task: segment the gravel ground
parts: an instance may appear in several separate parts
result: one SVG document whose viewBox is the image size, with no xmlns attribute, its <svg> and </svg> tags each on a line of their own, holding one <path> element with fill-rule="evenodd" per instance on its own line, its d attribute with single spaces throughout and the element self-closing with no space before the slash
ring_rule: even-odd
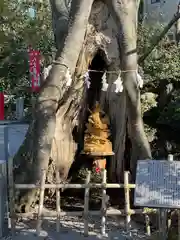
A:
<svg viewBox="0 0 180 240">
<path fill-rule="evenodd" d="M 24 219 L 18 222 L 16 226 L 16 236 L 13 240 L 25 240 L 23 239 L 30 240 L 40 239 L 47 240 L 56 240 L 60 239 L 67 240 L 83 240 L 81 239 L 94 240 L 103 239 L 120 240 L 131 239 L 135 240 L 144 239 L 148 239 L 143 232 L 143 227 L 133 222 L 131 223 L 131 227 L 130 234 L 124 233 L 124 219 L 121 217 L 107 217 L 106 226 L 106 231 L 107 235 L 104 237 L 101 236 L 100 231 L 101 222 L 100 218 L 93 218 L 95 217 L 89 219 L 89 237 L 84 237 L 83 235 L 84 225 L 82 217 L 73 217 L 65 216 L 67 217 L 62 217 L 60 222 L 61 224 L 60 232 L 58 234 L 56 231 L 56 219 L 52 218 L 44 218 L 42 226 L 42 230 L 40 236 L 36 236 L 35 231 L 36 225 L 36 221 L 32 219 Z M 12 240 L 11 236 L 1 239 L 4 240 Z"/>
</svg>

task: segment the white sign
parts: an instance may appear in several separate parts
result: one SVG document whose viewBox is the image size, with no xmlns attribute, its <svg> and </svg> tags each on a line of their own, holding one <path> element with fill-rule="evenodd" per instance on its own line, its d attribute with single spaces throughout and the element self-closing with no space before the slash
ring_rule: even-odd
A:
<svg viewBox="0 0 180 240">
<path fill-rule="evenodd" d="M 25 138 L 26 133 L 28 129 L 29 124 L 15 124 L 13 125 L 8 125 L 7 130 L 8 148 L 8 157 L 13 157 L 17 152 L 19 148 L 22 144 Z"/>
<path fill-rule="evenodd" d="M 180 208 L 180 161 L 174 161 L 170 162 L 166 160 L 162 161 L 154 160 L 142 160 L 138 162 L 137 166 L 136 179 L 136 184 L 134 200 L 134 204 L 137 206 L 157 208 Z"/>
</svg>

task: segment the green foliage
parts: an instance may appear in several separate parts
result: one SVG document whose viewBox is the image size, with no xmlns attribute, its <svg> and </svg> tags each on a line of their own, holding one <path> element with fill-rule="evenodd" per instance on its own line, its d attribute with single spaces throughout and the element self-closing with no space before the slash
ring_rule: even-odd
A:
<svg viewBox="0 0 180 240">
<path fill-rule="evenodd" d="M 153 80 L 167 80 L 171 81 L 173 80 L 178 81 L 180 78 L 179 65 L 180 67 L 180 48 L 175 45 L 176 44 L 168 43 L 167 41 L 163 41 L 157 48 L 154 52 L 153 56 L 151 56 L 145 61 L 144 68 L 145 72 L 152 77 Z"/>
<path fill-rule="evenodd" d="M 164 38 L 144 62 L 142 67 L 144 72 L 145 80 L 147 80 L 148 86 L 144 88 L 144 91 L 150 91 L 155 93 L 159 95 L 162 89 L 160 89 L 163 85 L 160 83 L 166 83 L 170 83 L 178 85 L 178 81 L 180 81 L 180 73 L 179 69 L 180 63 L 180 46 L 176 45 L 175 41 L 171 41 L 166 35 Z M 170 126 L 177 129 L 179 124 L 180 118 L 180 91 L 176 88 L 171 92 L 169 97 L 167 99 L 168 102 L 165 105 L 164 109 L 157 111 L 159 116 L 155 116 L 158 118 L 157 123 Z M 164 26 L 158 24 L 155 26 L 146 26 L 146 28 L 141 26 L 139 27 L 138 44 L 138 49 L 141 56 L 151 44 L 152 43 L 152 39 L 156 37 L 163 30 Z M 152 107 L 155 107 L 155 102 L 151 103 L 144 100 L 146 99 L 142 99 L 142 108 L 144 113 Z M 164 84 L 164 88 L 166 85 Z"/>
<path fill-rule="evenodd" d="M 10 1 L 4 0 L 0 2 L 0 13 L 1 17 L 0 20 L 2 24 L 0 24 L 0 82 L 4 89 L 7 94 L 23 95 L 27 93 L 27 89 L 29 86 L 29 73 L 28 54 L 27 50 L 30 45 L 35 49 L 39 49 L 41 53 L 45 58 L 51 55 L 52 51 L 53 42 L 53 38 L 51 30 L 51 19 L 50 8 L 44 0 L 42 4 L 34 2 L 33 6 L 36 10 L 36 14 L 34 18 L 29 14 L 29 9 L 33 5 L 22 1 Z"/>
<path fill-rule="evenodd" d="M 180 47 L 177 46 L 174 41 L 170 41 L 167 36 L 159 43 L 159 44 L 145 61 L 144 60 L 143 68 L 145 75 L 145 76 L 149 81 L 153 81 L 158 82 L 162 80 L 175 81 L 179 81 L 180 77 L 180 73 L 179 69 L 180 63 Z M 164 26 L 156 24 L 158 25 L 154 26 L 148 26 L 144 27 L 140 26 L 139 28 L 138 43 L 138 48 L 140 55 L 144 53 L 147 48 L 151 45 L 152 39 L 158 35 L 162 30 Z"/>
<path fill-rule="evenodd" d="M 141 102 L 143 103 L 141 109 L 142 113 L 144 113 L 151 109 L 152 108 L 157 106 L 157 100 L 156 102 L 157 95 L 150 92 L 147 92 L 141 95 Z"/>
<path fill-rule="evenodd" d="M 176 129 L 180 129 L 179 123 L 180 121 L 180 98 L 179 91 L 175 91 L 173 94 L 173 98 L 171 100 L 163 110 L 161 113 L 161 114 L 158 119 L 158 124 L 161 124 L 168 125 Z"/>
<path fill-rule="evenodd" d="M 39 49 L 46 63 L 48 63 L 52 54 L 54 43 L 51 22 L 51 15 L 49 1 L 42 1 L 42 3 L 36 0 L 32 2 L 11 0 L 12 1 L 2 0 L 0 2 L 0 80 L 0 86 L 2 86 L 7 94 L 18 96 L 29 95 L 29 74 L 28 53 L 27 51 L 30 44 L 35 49 Z M 165 38 L 156 48 L 145 61 L 143 65 L 144 75 L 147 80 L 151 83 L 151 88 L 155 93 L 158 88 L 160 81 L 168 80 L 169 81 L 179 81 L 180 77 L 180 73 L 179 69 L 180 63 L 180 47 L 178 47 Z M 160 24 L 155 26 L 150 26 L 146 27 L 140 26 L 138 34 L 138 49 L 139 55 L 143 54 L 146 49 L 150 46 L 153 38 L 159 34 L 163 27 Z M 167 107 L 168 111 L 164 110 L 160 120 L 169 118 L 167 117 L 173 115 L 174 119 L 177 119 L 178 113 L 179 100 L 175 96 L 175 100 Z M 152 99 L 142 99 L 143 105 L 143 113 L 156 105 L 156 101 Z M 36 12 L 35 17 L 30 16 L 29 11 L 30 7 L 35 9 Z M 150 91 L 145 87 L 143 91 Z"/>
</svg>

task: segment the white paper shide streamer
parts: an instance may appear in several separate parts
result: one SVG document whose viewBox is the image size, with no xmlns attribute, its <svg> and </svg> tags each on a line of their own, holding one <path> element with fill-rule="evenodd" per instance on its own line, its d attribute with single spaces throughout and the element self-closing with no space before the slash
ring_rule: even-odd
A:
<svg viewBox="0 0 180 240">
<path fill-rule="evenodd" d="M 44 67 L 43 74 L 43 80 L 47 80 L 46 79 L 49 75 L 51 68 L 52 70 L 52 65 L 48 65 L 45 69 Z"/>
<path fill-rule="evenodd" d="M 138 72 L 137 73 L 137 83 L 139 88 L 143 88 L 143 83 L 144 83 L 142 78 Z"/>
<path fill-rule="evenodd" d="M 107 79 L 106 72 L 103 74 L 102 81 L 102 89 L 100 90 L 104 91 L 107 91 L 108 87 Z"/>
<path fill-rule="evenodd" d="M 85 80 L 84 81 L 87 88 L 88 90 L 90 88 L 90 84 L 91 84 L 89 75 L 89 71 L 87 71 L 84 76 Z"/>
<path fill-rule="evenodd" d="M 115 92 L 116 93 L 124 92 L 123 91 L 123 83 L 121 78 L 120 73 L 119 73 L 118 77 L 114 83 L 116 85 Z"/>
<path fill-rule="evenodd" d="M 65 75 L 66 79 L 67 82 L 66 83 L 67 88 L 68 87 L 70 87 L 72 83 L 72 79 L 69 69 L 67 69 L 66 76 Z"/>
</svg>

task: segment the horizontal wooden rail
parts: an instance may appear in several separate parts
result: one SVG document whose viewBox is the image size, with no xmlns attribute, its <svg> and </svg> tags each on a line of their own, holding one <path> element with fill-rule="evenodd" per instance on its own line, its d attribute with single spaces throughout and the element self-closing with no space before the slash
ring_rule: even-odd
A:
<svg viewBox="0 0 180 240">
<path fill-rule="evenodd" d="M 88 184 L 45 184 L 44 187 L 46 189 L 55 189 L 59 188 L 67 189 L 71 188 L 72 189 L 77 189 L 94 188 L 101 188 L 99 189 L 106 188 L 123 188 L 127 187 L 131 189 L 133 189 L 135 188 L 135 184 L 127 184 L 129 185 L 119 184 L 108 183 L 106 184 L 90 183 Z M 16 189 L 31 189 L 40 188 L 40 184 L 15 184 L 14 187 Z"/>
<path fill-rule="evenodd" d="M 10 199 L 12 199 L 10 206 L 10 217 L 12 229 L 11 228 L 12 233 L 15 232 L 15 223 L 18 218 L 22 218 L 26 217 L 33 218 L 37 220 L 36 229 L 36 233 L 38 237 L 41 231 L 43 218 L 47 219 L 50 218 L 56 218 L 56 229 L 58 233 L 60 230 L 60 225 L 61 217 L 65 216 L 76 217 L 83 217 L 84 221 L 84 236 L 88 236 L 89 228 L 88 224 L 89 220 L 89 216 L 101 216 L 101 233 L 102 237 L 106 235 L 106 216 L 125 216 L 126 220 L 126 231 L 130 228 L 131 215 L 136 214 L 144 214 L 145 216 L 150 212 L 148 208 L 140 209 L 130 209 L 130 199 L 129 193 L 130 189 L 134 189 L 137 185 L 129 183 L 128 176 L 129 172 L 124 172 L 124 179 L 126 179 L 125 184 L 113 183 L 106 183 L 106 170 L 101 171 L 102 179 L 102 183 L 91 183 L 90 180 L 91 173 L 89 172 L 86 177 L 86 182 L 82 184 L 70 183 L 72 184 L 64 183 L 60 183 L 58 174 L 56 173 L 56 184 L 45 184 L 46 176 L 46 171 L 42 170 L 41 182 L 36 184 L 15 184 L 13 177 L 13 165 L 11 159 L 8 163 L 9 173 L 9 187 Z M 38 212 L 20 213 L 14 213 L 14 189 L 40 189 L 40 199 L 39 203 Z M 61 208 L 60 189 L 85 189 L 84 204 L 84 208 L 80 211 L 63 211 Z M 126 208 L 122 209 L 107 208 L 108 199 L 105 190 L 109 188 L 113 189 L 118 188 L 123 188 L 126 194 L 125 200 Z M 90 189 L 96 189 L 102 189 L 102 202 L 101 209 L 96 211 L 89 210 L 89 201 L 90 195 L 89 193 Z M 44 193 L 45 189 L 56 189 L 56 211 L 48 211 L 43 207 Z M 154 209 L 152 213 L 157 212 Z M 149 226 L 147 221 L 147 223 L 147 229 Z"/>
<path fill-rule="evenodd" d="M 108 209 L 106 212 L 106 216 L 126 216 L 127 214 L 125 210 L 123 209 Z M 60 216 L 84 216 L 84 211 L 62 211 L 58 214 L 60 214 Z M 128 214 L 132 215 L 137 214 L 147 214 L 147 211 L 142 209 L 130 209 L 128 213 Z M 30 212 L 28 213 L 21 213 L 15 215 L 18 217 L 28 217 L 37 218 L 37 213 Z M 57 213 L 56 212 L 52 212 L 48 211 L 50 212 L 42 212 L 42 217 L 57 217 Z M 91 216 L 101 216 L 102 212 L 100 210 L 98 211 L 88 211 L 88 215 Z"/>
</svg>

